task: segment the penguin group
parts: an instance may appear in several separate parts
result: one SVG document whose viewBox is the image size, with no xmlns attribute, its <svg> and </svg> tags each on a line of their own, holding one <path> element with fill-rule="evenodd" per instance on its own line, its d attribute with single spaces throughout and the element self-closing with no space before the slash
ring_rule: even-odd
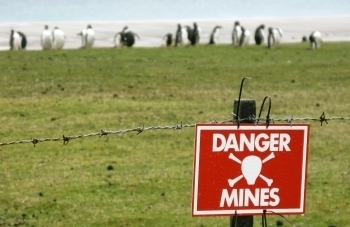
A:
<svg viewBox="0 0 350 227">
<path fill-rule="evenodd" d="M 171 33 L 166 33 L 162 38 L 162 46 L 168 47 L 193 46 L 199 45 L 201 41 L 202 31 L 201 27 L 195 22 L 191 25 L 193 26 L 177 24 L 177 28 L 174 35 Z M 261 24 L 255 29 L 254 36 L 255 45 L 266 46 L 271 49 L 276 48 L 281 43 L 283 36 L 283 29 L 276 27 L 268 27 L 266 36 L 265 31 L 265 25 Z M 48 25 L 45 25 L 41 35 L 41 43 L 42 50 L 60 50 L 64 47 L 66 39 L 65 33 L 56 26 L 51 32 Z M 238 21 L 234 21 L 231 38 L 233 46 L 243 48 L 250 44 L 251 32 Z M 141 39 L 139 35 L 133 31 L 129 30 L 128 26 L 124 26 L 121 31 L 116 33 L 113 40 L 114 44 L 114 48 L 133 47 L 137 39 Z M 77 35 L 81 37 L 81 49 L 88 49 L 92 48 L 96 40 L 94 31 L 90 23 L 86 28 L 81 30 Z M 24 50 L 27 45 L 27 39 L 24 33 L 20 31 L 16 31 L 12 29 L 10 36 L 10 50 Z M 308 36 L 303 36 L 303 42 L 310 42 L 310 49 L 316 49 L 320 48 L 322 41 L 322 34 L 318 31 L 314 31 Z M 224 28 L 220 25 L 216 25 L 211 31 L 207 45 L 215 45 L 219 44 L 219 39 L 220 31 Z"/>
</svg>

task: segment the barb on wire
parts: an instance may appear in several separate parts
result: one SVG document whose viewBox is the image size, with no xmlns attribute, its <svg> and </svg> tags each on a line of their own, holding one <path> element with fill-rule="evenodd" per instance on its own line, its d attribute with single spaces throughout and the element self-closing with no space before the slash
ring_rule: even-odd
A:
<svg viewBox="0 0 350 227">
<path fill-rule="evenodd" d="M 269 101 L 269 105 L 268 112 L 266 118 L 266 127 L 267 129 L 271 121 L 272 121 L 274 120 L 270 118 L 271 102 L 271 98 L 270 96 L 266 96 L 264 99 L 260 109 L 259 116 L 257 122 L 258 125 L 259 121 L 262 111 L 263 108 L 266 100 L 268 97 Z"/>
<path fill-rule="evenodd" d="M 323 111 L 322 116 L 321 114 L 319 121 L 320 119 L 321 125 L 322 127 L 322 123 L 325 122 L 328 124 L 327 120 L 325 116 L 325 114 Z"/>
<path fill-rule="evenodd" d="M 30 143 L 34 145 L 34 148 L 39 143 L 50 141 L 63 141 L 63 145 L 66 146 L 71 140 L 89 137 L 98 136 L 99 138 L 103 136 L 107 136 L 109 134 L 123 134 L 129 132 L 138 132 L 137 135 L 144 131 L 152 130 L 156 130 L 165 129 L 163 130 L 171 129 L 182 130 L 187 127 L 193 127 L 198 123 L 188 124 L 184 124 L 182 123 L 170 126 L 152 126 L 145 128 L 144 126 L 135 128 L 114 131 L 104 130 L 104 129 L 99 132 L 77 135 L 64 136 L 55 138 L 33 138 L 26 140 L 22 140 L 6 142 L 0 142 L 0 146 L 9 145 Z M 328 121 L 337 120 L 350 120 L 350 117 L 334 117 L 326 118 L 324 111 L 320 117 L 314 118 L 310 117 L 298 118 L 291 117 L 274 119 L 273 118 L 273 122 L 286 122 L 291 125 L 292 121 L 296 122 L 316 121 L 321 123 L 326 122 L 328 125 Z M 240 119 L 240 122 L 247 122 L 247 121 L 255 123 L 259 121 L 271 121 L 272 119 L 268 118 L 255 118 L 254 116 L 250 116 L 245 119 Z M 214 124 L 237 123 L 237 120 L 224 119 L 226 120 L 219 121 L 215 120 L 206 124 Z"/>
<path fill-rule="evenodd" d="M 39 140 L 34 138 L 32 138 L 32 142 L 34 146 L 34 148 L 36 144 L 39 143 Z"/>
<path fill-rule="evenodd" d="M 144 131 L 144 123 L 142 127 L 143 128 L 139 127 L 135 130 L 138 131 L 137 135 L 138 135 Z"/>
<path fill-rule="evenodd" d="M 182 130 L 180 131 L 184 132 L 182 122 L 180 123 L 182 124 L 179 124 L 175 125 L 175 130 Z"/>
<path fill-rule="evenodd" d="M 69 137 L 65 137 L 63 134 L 63 145 L 65 146 L 69 143 L 70 137 L 68 136 Z"/>
<path fill-rule="evenodd" d="M 286 120 L 289 125 L 290 123 L 291 128 L 292 126 L 292 122 L 294 119 L 293 118 L 293 114 L 291 118 L 287 118 Z"/>
<path fill-rule="evenodd" d="M 102 129 L 101 128 L 101 133 L 99 137 L 100 138 L 103 136 L 107 136 L 108 134 L 108 132 Z"/>
<path fill-rule="evenodd" d="M 253 79 L 249 77 L 244 77 L 241 82 L 241 84 L 240 89 L 238 102 L 237 106 L 236 115 L 235 113 L 237 122 L 237 128 L 241 127 L 240 126 L 240 114 L 239 116 L 240 111 L 239 113 L 240 107 L 241 97 L 243 86 L 245 79 Z"/>
</svg>

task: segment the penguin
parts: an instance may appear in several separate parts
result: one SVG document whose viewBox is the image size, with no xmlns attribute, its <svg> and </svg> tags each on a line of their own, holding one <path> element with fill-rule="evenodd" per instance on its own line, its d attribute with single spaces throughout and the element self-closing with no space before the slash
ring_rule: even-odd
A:
<svg viewBox="0 0 350 227">
<path fill-rule="evenodd" d="M 242 26 L 241 28 L 242 32 L 240 37 L 239 44 L 240 47 L 243 47 L 249 44 L 250 38 L 250 31 L 246 29 Z"/>
<path fill-rule="evenodd" d="M 66 39 L 64 32 L 57 27 L 55 27 L 52 32 L 52 41 L 53 43 L 52 48 L 55 50 L 59 50 L 63 49 L 63 47 L 65 43 L 65 37 Z"/>
<path fill-rule="evenodd" d="M 187 36 L 186 38 L 188 41 L 189 44 L 191 41 L 192 36 L 192 32 L 193 32 L 191 27 L 187 25 L 183 28 L 185 28 Z"/>
<path fill-rule="evenodd" d="M 220 31 L 222 27 L 221 25 L 216 25 L 218 26 L 215 26 L 210 36 L 209 44 L 214 44 L 214 45 L 218 44 L 218 38 Z"/>
<path fill-rule="evenodd" d="M 257 28 L 255 31 L 255 37 L 254 35 L 256 45 L 262 45 L 265 41 L 265 30 L 264 32 L 265 25 L 263 24 L 258 27 Z"/>
<path fill-rule="evenodd" d="M 173 41 L 173 35 L 172 33 L 168 33 L 162 38 L 164 39 L 162 39 L 165 45 L 163 46 L 170 47 L 172 45 Z"/>
<path fill-rule="evenodd" d="M 195 46 L 195 45 L 199 43 L 200 39 L 201 28 L 198 26 L 196 22 L 194 22 L 193 25 L 193 29 L 191 31 L 190 35 L 190 39 L 191 45 Z"/>
<path fill-rule="evenodd" d="M 320 32 L 319 31 L 315 31 L 311 33 L 309 37 L 310 44 L 310 48 L 312 49 L 316 49 L 320 48 L 322 41 L 322 36 Z"/>
<path fill-rule="evenodd" d="M 131 31 L 127 31 L 128 27 L 129 26 L 125 26 L 122 31 L 117 33 L 114 38 L 115 46 L 115 47 L 122 46 L 132 47 L 134 45 L 135 41 L 135 36 L 139 39 L 141 38 L 135 33 Z"/>
<path fill-rule="evenodd" d="M 93 30 L 91 25 L 88 25 L 86 30 L 85 43 L 85 47 L 87 48 L 91 48 L 93 46 L 95 39 L 95 35 L 94 30 Z"/>
<path fill-rule="evenodd" d="M 27 43 L 27 39 L 24 33 L 19 31 L 16 32 L 21 36 L 21 48 L 23 51 L 26 47 Z"/>
<path fill-rule="evenodd" d="M 45 25 L 44 28 L 44 30 L 41 35 L 41 45 L 43 50 L 50 50 L 52 47 L 52 34 L 48 27 L 48 25 Z"/>
<path fill-rule="evenodd" d="M 178 24 L 177 27 L 177 29 L 175 35 L 175 47 L 177 47 L 182 44 L 183 44 L 184 40 L 188 39 L 187 38 L 187 33 L 186 29 L 185 29 L 180 25 L 182 24 Z M 183 33 L 185 32 L 186 34 Z"/>
<path fill-rule="evenodd" d="M 283 36 L 283 32 L 282 29 L 278 28 L 274 28 L 270 27 L 268 30 L 268 48 L 272 48 L 277 46 L 281 41 Z"/>
<path fill-rule="evenodd" d="M 85 48 L 86 44 L 86 37 L 85 39 L 87 30 L 85 29 L 82 30 L 82 31 L 77 34 L 77 35 L 81 36 L 81 41 L 82 43 L 81 48 Z"/>
<path fill-rule="evenodd" d="M 232 44 L 235 46 L 239 46 L 240 40 L 242 33 L 242 29 L 239 21 L 235 21 L 233 30 L 232 35 Z"/>
<path fill-rule="evenodd" d="M 18 32 L 17 32 L 12 29 L 11 31 L 10 38 L 10 50 L 20 50 L 22 49 L 21 44 L 21 39 L 22 39 Z"/>
</svg>

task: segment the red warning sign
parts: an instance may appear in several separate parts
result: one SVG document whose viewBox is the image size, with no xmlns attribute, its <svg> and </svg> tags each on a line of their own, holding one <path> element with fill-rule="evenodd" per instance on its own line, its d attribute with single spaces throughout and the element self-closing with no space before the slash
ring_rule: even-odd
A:
<svg viewBox="0 0 350 227">
<path fill-rule="evenodd" d="M 300 214 L 305 213 L 305 205 L 309 128 L 309 124 L 287 125 L 271 125 L 267 128 L 263 125 L 241 125 L 237 130 L 237 125 L 221 124 L 196 124 L 193 179 L 192 216 L 213 215 L 234 215 L 235 213 L 248 215 L 261 214 L 266 210 L 282 214 Z"/>
</svg>

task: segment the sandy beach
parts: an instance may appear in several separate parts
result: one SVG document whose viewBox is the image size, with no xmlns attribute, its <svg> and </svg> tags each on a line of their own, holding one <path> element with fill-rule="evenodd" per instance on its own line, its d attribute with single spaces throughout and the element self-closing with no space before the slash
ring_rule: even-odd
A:
<svg viewBox="0 0 350 227">
<path fill-rule="evenodd" d="M 253 37 L 256 27 L 263 23 L 267 27 L 279 27 L 285 32 L 281 43 L 301 42 L 303 36 L 308 36 L 313 31 L 317 30 L 322 33 L 324 42 L 343 41 L 350 41 L 350 16 L 339 16 L 337 17 L 274 18 L 248 19 L 241 18 L 237 19 L 203 19 L 167 21 L 112 21 L 100 22 L 96 21 L 82 22 L 65 22 L 45 23 L 41 22 L 15 23 L 0 23 L 0 50 L 9 50 L 9 37 L 11 28 L 25 33 L 28 40 L 27 50 L 41 50 L 40 37 L 46 23 L 51 30 L 56 26 L 65 32 L 66 38 L 64 49 L 75 49 L 81 47 L 81 39 L 77 34 L 89 24 L 91 24 L 95 32 L 96 39 L 94 47 L 114 47 L 114 37 L 117 32 L 121 31 L 126 24 L 130 30 L 136 33 L 140 36 L 140 40 L 137 40 L 134 47 L 160 47 L 162 44 L 162 39 L 166 33 L 175 33 L 178 22 L 182 25 L 192 25 L 195 20 L 202 30 L 200 43 L 204 44 L 208 43 L 210 34 L 215 25 L 220 25 L 223 27 L 220 33 L 219 40 L 219 44 L 230 44 L 234 21 L 238 20 L 244 27 L 250 31 Z M 251 36 L 250 44 L 254 44 L 254 38 Z"/>
</svg>

